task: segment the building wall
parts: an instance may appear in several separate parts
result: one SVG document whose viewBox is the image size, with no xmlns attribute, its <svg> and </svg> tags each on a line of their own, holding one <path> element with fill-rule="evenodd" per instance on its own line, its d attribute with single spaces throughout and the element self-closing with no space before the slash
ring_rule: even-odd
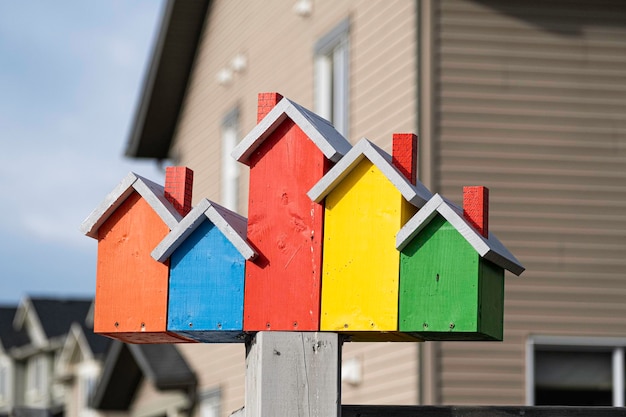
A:
<svg viewBox="0 0 626 417">
<path fill-rule="evenodd" d="M 586 2 L 507 2 L 485 0 L 433 2 L 433 83 L 436 87 L 432 102 L 438 151 L 436 168 L 437 190 L 460 203 L 462 185 L 484 184 L 491 189 L 491 229 L 528 269 L 519 279 L 507 273 L 506 282 L 504 343 L 441 343 L 440 347 L 439 401 L 445 404 L 525 404 L 525 344 L 530 335 L 562 335 L 583 337 L 620 336 L 626 335 L 625 304 L 626 199 L 625 172 L 626 156 L 626 14 L 620 1 Z"/>
<path fill-rule="evenodd" d="M 291 10 L 295 2 L 273 0 L 257 4 L 241 1 L 214 1 L 200 45 L 176 134 L 172 153 L 178 162 L 188 164 L 195 172 L 195 199 L 207 196 L 219 199 L 221 122 L 230 110 L 238 107 L 240 112 L 240 135 L 245 135 L 256 123 L 256 94 L 265 91 L 276 91 L 313 110 L 313 59 L 315 43 L 346 18 L 350 19 L 350 140 L 354 143 L 364 136 L 390 149 L 392 132 L 415 130 L 416 123 L 415 4 L 404 1 L 387 2 L 383 5 L 365 1 L 313 2 L 313 14 L 308 17 L 300 17 Z M 235 73 L 229 85 L 220 85 L 216 78 L 220 70 L 228 68 L 233 58 L 241 53 L 247 58 L 247 67 L 242 73 Z M 240 212 L 246 214 L 246 172 L 242 174 Z"/>
<path fill-rule="evenodd" d="M 626 15 L 620 1 L 554 1 L 506 2 L 491 0 L 421 0 L 419 15 L 414 2 L 314 1 L 312 15 L 304 18 L 292 13 L 293 2 L 266 1 L 260 4 L 233 0 L 213 2 L 175 138 L 173 157 L 195 170 L 195 200 L 207 197 L 220 201 L 221 121 L 236 106 L 240 113 L 240 135 L 244 135 L 256 124 L 256 93 L 275 90 L 313 109 L 313 49 L 316 42 L 346 17 L 350 19 L 350 141 L 354 143 L 364 135 L 389 150 L 392 131 L 420 131 L 427 155 L 420 170 L 430 188 L 459 203 L 463 185 L 485 184 L 491 191 L 491 229 L 528 269 L 520 278 L 506 275 L 504 343 L 427 343 L 422 356 L 428 369 L 422 391 L 433 393 L 422 401 L 446 404 L 522 404 L 526 402 L 526 344 L 530 336 L 623 337 L 626 330 L 623 275 L 626 228 L 624 170 L 626 163 Z M 344 363 L 361 365 L 363 380 L 359 385 L 343 384 L 343 403 L 418 403 L 418 344 L 347 344 L 344 348 Z M 178 345 L 188 361 L 198 372 L 201 390 L 220 389 L 223 416 L 243 405 L 244 351 L 241 345 Z M 247 68 L 226 85 L 220 85 L 215 77 L 239 52 L 247 57 Z M 241 166 L 240 213 L 246 214 L 247 171 Z M 423 35 L 418 49 L 417 32 Z"/>
<path fill-rule="evenodd" d="M 136 399 L 130 407 L 129 414 L 132 417 L 182 417 L 187 415 L 185 410 L 189 408 L 189 400 L 187 397 L 187 393 L 179 390 L 158 390 L 150 379 L 144 377 L 138 388 L 136 395 Z"/>
<path fill-rule="evenodd" d="M 228 113 L 237 107 L 240 115 L 240 138 L 256 125 L 256 98 L 258 92 L 277 91 L 310 109 L 314 108 L 314 80 L 313 60 L 315 43 L 346 18 L 350 20 L 350 87 L 349 140 L 354 144 L 364 135 L 390 152 L 392 132 L 415 132 L 416 124 L 416 24 L 415 3 L 401 0 L 388 2 L 352 1 L 314 1 L 312 14 L 307 17 L 298 16 L 291 10 L 296 2 L 273 1 L 251 2 L 230 0 L 213 2 L 202 38 L 176 134 L 172 153 L 177 163 L 186 165 L 194 170 L 194 200 L 206 197 L 220 201 L 221 160 L 221 123 Z M 353 359 L 362 365 L 363 381 L 358 385 L 343 384 L 343 403 L 414 404 L 418 401 L 417 343 L 391 344 L 346 343 L 343 350 L 344 359 Z M 221 415 L 227 415 L 243 405 L 244 365 L 245 354 L 242 346 L 218 345 L 178 345 L 185 357 L 198 373 L 201 389 L 221 388 L 222 406 Z M 216 78 L 220 70 L 227 67 L 237 54 L 243 54 L 248 61 L 244 72 L 234 74 L 230 84 L 220 85 Z M 240 164 L 240 214 L 247 214 L 247 168 Z"/>
</svg>

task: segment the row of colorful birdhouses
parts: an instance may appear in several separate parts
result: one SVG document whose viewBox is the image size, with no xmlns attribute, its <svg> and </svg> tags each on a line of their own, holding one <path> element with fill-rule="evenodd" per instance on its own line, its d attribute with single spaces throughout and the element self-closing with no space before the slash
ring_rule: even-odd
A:
<svg viewBox="0 0 626 417">
<path fill-rule="evenodd" d="M 250 167 L 248 219 L 205 199 L 191 209 L 192 172 L 186 168 L 167 168 L 165 188 L 131 173 L 82 224 L 84 234 L 99 239 L 94 331 L 131 343 L 212 342 L 242 342 L 246 333 L 260 331 L 331 331 L 349 334 L 353 340 L 502 340 L 504 268 L 519 275 L 524 267 L 487 229 L 487 190 L 483 187 L 466 188 L 463 209 L 429 191 L 416 179 L 417 139 L 413 134 L 394 134 L 392 156 L 364 138 L 353 147 L 326 120 L 276 93 L 259 94 L 258 123 L 233 152 L 234 158 Z"/>
</svg>

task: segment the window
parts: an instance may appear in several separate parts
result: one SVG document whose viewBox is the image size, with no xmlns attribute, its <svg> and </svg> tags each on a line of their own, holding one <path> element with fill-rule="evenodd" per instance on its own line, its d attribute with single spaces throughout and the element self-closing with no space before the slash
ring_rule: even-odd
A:
<svg viewBox="0 0 626 417">
<path fill-rule="evenodd" d="M 86 362 L 79 365 L 77 372 L 78 390 L 77 394 L 78 408 L 78 415 L 84 417 L 89 417 L 96 414 L 89 406 L 89 400 L 92 395 L 95 388 L 98 372 L 98 368 L 94 363 Z"/>
<path fill-rule="evenodd" d="M 219 389 L 214 389 L 212 390 L 206 391 L 200 394 L 199 398 L 200 406 L 200 417 L 218 417 L 220 414 L 220 406 L 221 394 Z"/>
<path fill-rule="evenodd" d="M 26 390 L 27 399 L 31 402 L 36 402 L 44 399 L 46 392 L 48 374 L 47 369 L 47 358 L 43 355 L 38 355 L 31 358 L 28 363 L 27 370 L 27 392 Z"/>
<path fill-rule="evenodd" d="M 527 404 L 532 405 L 593 406 L 624 406 L 625 390 L 625 371 L 624 354 L 626 346 L 626 339 L 616 338 L 587 338 L 545 337 L 537 336 L 529 339 L 527 350 Z"/>
<path fill-rule="evenodd" d="M 9 365 L 4 357 L 0 357 L 0 405 L 7 404 L 9 400 Z"/>
<path fill-rule="evenodd" d="M 238 163 L 230 154 L 237 144 L 239 139 L 239 110 L 236 108 L 227 114 L 222 123 L 222 156 L 221 160 L 222 164 L 221 199 L 221 205 L 236 212 L 238 208 L 239 180 L 239 167 Z"/>
<path fill-rule="evenodd" d="M 330 121 L 342 135 L 348 137 L 349 114 L 349 20 L 346 19 L 318 41 L 314 47 L 315 59 L 315 79 L 314 86 L 315 112 Z"/>
</svg>

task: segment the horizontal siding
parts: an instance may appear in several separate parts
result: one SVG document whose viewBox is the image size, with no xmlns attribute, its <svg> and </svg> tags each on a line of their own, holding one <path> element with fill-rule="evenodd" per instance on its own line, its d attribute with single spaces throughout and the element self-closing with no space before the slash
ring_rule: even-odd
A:
<svg viewBox="0 0 626 417">
<path fill-rule="evenodd" d="M 445 1 L 437 4 L 435 37 L 436 113 L 439 160 L 438 170 L 439 188 L 445 195 L 460 203 L 462 185 L 484 184 L 491 189 L 491 228 L 528 269 L 520 278 L 506 275 L 505 342 L 471 344 L 455 343 L 441 344 L 441 402 L 448 404 L 524 404 L 525 341 L 530 334 L 594 336 L 622 336 L 626 330 L 625 274 L 626 264 L 626 40 L 626 9 L 620 1 L 582 2 L 547 1 L 543 2 Z"/>
<path fill-rule="evenodd" d="M 311 18 L 301 18 L 293 13 L 290 5 L 274 0 L 255 5 L 240 1 L 213 2 L 207 28 L 204 32 L 176 133 L 172 153 L 178 162 L 190 166 L 195 172 L 195 202 L 205 196 L 219 200 L 221 121 L 227 112 L 238 106 L 241 117 L 240 135 L 245 135 L 256 123 L 256 93 L 263 91 L 278 91 L 309 108 L 313 108 L 313 51 L 315 42 L 345 18 L 351 18 L 350 82 L 350 139 L 353 143 L 365 136 L 388 148 L 393 131 L 414 131 L 416 104 L 415 16 L 414 3 L 401 1 L 388 2 L 384 8 L 366 1 L 316 2 Z M 228 65 L 234 56 L 241 52 L 247 57 L 248 67 L 243 73 L 235 74 L 232 83 L 226 86 L 219 85 L 216 80 L 217 73 Z M 242 167 L 241 181 L 240 212 L 246 213 L 247 168 Z"/>
<path fill-rule="evenodd" d="M 369 2 L 360 2 L 355 16 L 352 55 L 351 82 L 351 140 L 354 143 L 364 136 L 390 151 L 392 133 L 397 132 L 413 132 L 416 126 L 416 54 L 416 38 L 415 5 L 411 2 L 397 2 L 386 2 L 384 6 Z"/>
<path fill-rule="evenodd" d="M 198 392 L 219 389 L 221 401 L 221 414 L 226 417 L 244 405 L 245 365 L 245 347 L 241 344 L 182 344 L 177 346 L 184 358 L 193 368 L 198 380 Z M 198 413 L 198 407 L 195 412 Z"/>
<path fill-rule="evenodd" d="M 363 383 L 354 387 L 346 383 L 342 383 L 342 404 L 385 404 L 408 405 L 417 404 L 418 398 L 418 347 L 417 343 L 345 343 L 343 349 L 343 360 L 357 358 L 363 365 L 362 371 Z"/>
</svg>

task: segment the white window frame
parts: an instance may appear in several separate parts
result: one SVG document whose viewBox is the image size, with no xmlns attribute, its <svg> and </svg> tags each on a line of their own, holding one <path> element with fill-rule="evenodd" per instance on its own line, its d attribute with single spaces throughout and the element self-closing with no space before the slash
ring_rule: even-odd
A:
<svg viewBox="0 0 626 417">
<path fill-rule="evenodd" d="M 78 367 L 77 372 L 78 388 L 77 392 L 78 408 L 78 415 L 81 417 L 91 417 L 96 415 L 96 411 L 89 406 L 89 400 L 95 388 L 99 372 L 99 368 L 97 364 L 92 362 L 83 362 Z"/>
<path fill-rule="evenodd" d="M 626 338 L 608 337 L 578 337 L 556 336 L 532 336 L 527 339 L 526 354 L 526 405 L 530 406 L 535 405 L 535 377 L 534 372 L 535 352 L 538 347 L 545 348 L 566 348 L 570 349 L 574 348 L 578 351 L 589 351 L 598 350 L 612 353 L 612 392 L 613 398 L 612 402 L 614 407 L 624 407 L 625 403 L 624 386 L 625 377 L 624 362 L 626 343 Z"/>
<path fill-rule="evenodd" d="M 48 358 L 43 354 L 38 354 L 29 359 L 27 367 L 27 389 L 26 394 L 29 403 L 40 403 L 41 401 L 46 399 L 48 383 Z"/>
<path fill-rule="evenodd" d="M 199 417 L 216 417 L 220 416 L 221 412 L 221 390 L 218 388 L 202 391 L 199 395 Z"/>
<path fill-rule="evenodd" d="M 10 405 L 11 389 L 11 383 L 10 379 L 12 374 L 11 369 L 11 365 L 8 359 L 4 356 L 0 355 L 0 406 Z"/>
<path fill-rule="evenodd" d="M 235 108 L 228 113 L 223 119 L 221 129 L 222 142 L 221 173 L 221 205 L 233 211 L 237 211 L 239 202 L 239 186 L 240 170 L 239 163 L 232 157 L 231 153 L 239 141 L 239 109 Z"/>
<path fill-rule="evenodd" d="M 345 19 L 315 43 L 314 50 L 314 111 L 322 117 L 330 121 L 341 134 L 348 138 L 349 130 L 349 89 L 350 55 L 349 39 L 350 25 L 349 19 Z"/>
</svg>

